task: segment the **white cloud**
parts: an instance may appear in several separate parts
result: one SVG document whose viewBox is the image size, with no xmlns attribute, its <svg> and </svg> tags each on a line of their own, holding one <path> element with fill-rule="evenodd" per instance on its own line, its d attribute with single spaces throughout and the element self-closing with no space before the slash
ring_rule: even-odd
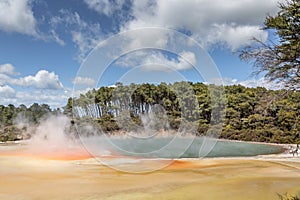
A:
<svg viewBox="0 0 300 200">
<path fill-rule="evenodd" d="M 262 77 L 263 78 L 257 79 L 247 80 L 243 81 L 239 81 L 238 84 L 243 85 L 243 86 L 252 88 L 259 87 L 264 87 L 271 90 L 277 90 L 284 89 L 284 85 L 282 84 L 270 81 Z"/>
<path fill-rule="evenodd" d="M 50 30 L 50 34 L 53 40 L 59 44 L 59 45 L 64 46 L 65 44 L 65 43 L 58 35 L 55 30 L 51 29 L 53 30 Z"/>
<path fill-rule="evenodd" d="M 180 53 L 179 56 L 180 56 L 179 58 L 180 62 L 184 62 L 184 59 L 187 63 L 188 61 L 191 65 L 195 66 L 197 63 L 196 57 L 194 53 L 192 52 L 186 51 L 184 51 Z"/>
<path fill-rule="evenodd" d="M 75 78 L 72 82 L 73 84 L 78 85 L 94 86 L 96 82 L 95 81 L 94 79 L 87 77 L 83 77 L 79 76 Z"/>
<path fill-rule="evenodd" d="M 81 94 L 85 94 L 89 91 L 93 89 L 94 89 L 96 88 L 87 87 L 85 88 L 79 88 L 81 89 L 77 88 L 75 90 L 73 87 L 73 90 L 67 90 L 66 92 L 68 93 L 69 97 L 74 97 L 78 98 Z"/>
<path fill-rule="evenodd" d="M 9 93 L 5 92 L 6 96 L 2 96 L 2 94 L 0 90 L 0 96 L 5 98 L 0 98 L 0 104 L 3 105 L 13 104 L 17 106 L 21 104 L 28 106 L 32 105 L 33 103 L 37 103 L 41 104 L 43 103 L 47 104 L 51 107 L 53 108 L 57 108 L 65 106 L 68 99 L 71 95 L 70 92 L 66 92 L 63 90 L 56 91 L 52 91 L 46 90 L 48 91 L 38 90 L 37 90 L 29 92 L 27 91 L 18 91 L 10 95 L 6 95 Z M 0 89 L 1 90 L 1 86 Z"/>
<path fill-rule="evenodd" d="M 61 107 L 65 105 L 68 98 L 72 95 L 71 90 L 65 89 L 59 79 L 59 76 L 54 72 L 50 72 L 46 70 L 42 70 L 38 71 L 35 75 L 32 75 L 16 78 L 12 76 L 16 74 L 14 66 L 10 64 L 5 64 L 0 66 L 0 105 L 5 105 L 12 104 L 17 105 L 24 104 L 28 106 L 35 102 L 40 103 L 44 103 L 48 104 L 53 108 L 57 107 Z"/>
<path fill-rule="evenodd" d="M 59 79 L 59 76 L 53 72 L 50 72 L 46 70 L 42 70 L 38 71 L 35 75 L 31 75 L 17 78 L 11 77 L 16 74 L 15 69 L 11 64 L 5 64 L 0 66 L 0 105 L 14 104 L 18 105 L 22 104 L 29 105 L 35 102 L 40 103 L 46 103 L 53 107 L 60 107 L 65 105 L 67 98 L 71 96 L 70 90 L 66 90 L 63 86 Z"/>
<path fill-rule="evenodd" d="M 51 18 L 50 21 L 51 28 L 50 32 L 54 40 L 58 43 L 64 45 L 65 43 L 58 35 L 55 30 L 59 27 L 63 27 L 66 31 L 67 34 L 70 33 L 71 38 L 78 50 L 77 60 L 82 61 L 95 46 L 103 39 L 103 35 L 101 31 L 100 23 L 88 23 L 82 19 L 78 13 L 76 12 L 73 13 L 67 10 L 60 10 L 59 15 Z"/>
<path fill-rule="evenodd" d="M 34 76 L 31 75 L 23 77 L 17 78 L 12 78 L 12 75 L 16 75 L 17 73 L 15 70 L 14 66 L 10 64 L 3 64 L 5 65 L 0 65 L 0 86 L 2 86 L 8 84 L 20 86 L 25 87 L 31 87 L 39 89 L 48 89 L 57 90 L 63 88 L 63 86 L 59 79 L 58 75 L 53 72 L 50 72 L 46 70 L 41 70 L 37 72 Z"/>
<path fill-rule="evenodd" d="M 257 79 L 239 80 L 230 78 L 226 78 L 210 80 L 204 83 L 207 84 L 226 85 L 240 85 L 251 88 L 262 87 L 272 90 L 277 90 L 284 89 L 284 84 L 282 84 L 274 82 L 268 80 L 263 77 Z"/>
<path fill-rule="evenodd" d="M 126 0 L 117 0 L 113 1 L 109 0 L 84 0 L 84 1 L 88 6 L 89 8 L 107 16 L 111 16 L 114 12 L 121 10 L 123 5 L 124 5 L 125 1 Z"/>
<path fill-rule="evenodd" d="M 36 28 L 36 21 L 30 6 L 30 0 L 1 0 L 0 3 L 0 29 L 7 32 L 16 32 L 24 34 L 32 35 L 36 36 L 37 35 Z"/>
<path fill-rule="evenodd" d="M 33 91 L 32 93 L 26 92 L 17 92 L 16 97 L 16 101 L 15 99 L 16 104 L 24 104 L 28 106 L 35 102 L 40 103 L 44 103 L 50 105 L 50 107 L 55 108 L 65 106 L 68 98 L 70 97 L 68 92 L 66 94 L 64 90 L 54 91 L 45 91 L 39 90 L 37 91 Z"/>
<path fill-rule="evenodd" d="M 178 30 L 184 30 L 191 33 L 191 36 L 203 45 L 208 46 L 219 43 L 226 44 L 230 49 L 234 50 L 244 45 L 249 44 L 252 37 L 258 37 L 265 41 L 267 37 L 267 32 L 261 29 L 261 27 L 267 14 L 273 14 L 278 11 L 277 2 L 272 0 L 227 0 L 225 4 L 223 0 L 217 0 L 213 1 L 209 0 L 158 0 L 154 1 L 150 0 L 133 0 L 132 7 L 132 12 L 133 20 L 128 21 L 123 27 L 122 30 L 127 30 L 145 27 L 163 27 L 172 28 Z"/>
<path fill-rule="evenodd" d="M 7 85 L 3 85 L 5 86 L 0 86 L 0 96 L 3 98 L 11 98 L 15 97 L 16 93 L 14 89 Z"/>
<path fill-rule="evenodd" d="M 43 103 L 47 104 L 51 107 L 53 108 L 57 108 L 65 106 L 67 102 L 67 100 L 72 94 L 71 90 L 67 90 L 63 89 L 59 90 L 44 90 L 22 91 L 16 91 L 8 86 L 10 88 L 5 87 L 4 88 L 0 86 L 0 92 L 0 96 L 3 98 L 0 98 L 0 105 L 4 105 L 13 104 L 17 106 L 18 105 L 23 104 L 27 106 L 29 106 L 33 104 L 33 103 L 37 103 L 41 104 Z M 1 93 L 1 91 L 2 89 L 4 93 Z"/>
<path fill-rule="evenodd" d="M 98 35 L 94 32 L 75 31 L 73 31 L 71 32 L 72 36 L 72 40 L 76 45 L 78 48 L 78 53 L 77 60 L 79 61 L 83 61 L 90 51 L 97 46 L 98 43 L 102 40 L 101 35 L 101 34 Z"/>
<path fill-rule="evenodd" d="M 171 58 L 167 57 L 167 56 L 160 52 L 152 51 L 136 51 L 132 53 L 120 58 L 116 63 L 117 64 L 124 67 L 135 67 L 140 66 L 142 70 L 151 71 L 168 71 L 185 70 L 190 69 L 197 63 L 196 60 L 195 54 L 192 52 L 184 51 L 180 53 L 177 57 Z"/>
<path fill-rule="evenodd" d="M 165 49 L 169 41 L 173 37 L 172 33 L 162 30 L 163 31 L 158 31 L 154 29 L 140 29 L 137 31 L 129 32 L 124 35 L 120 36 L 125 44 L 122 44 L 122 49 L 124 52 L 142 48 L 151 47 L 155 46 L 156 48 L 160 48 Z"/>
<path fill-rule="evenodd" d="M 15 70 L 15 68 L 12 64 L 8 63 L 0 65 L 0 74 L 12 75 L 16 75 L 18 74 Z"/>
<path fill-rule="evenodd" d="M 251 44 L 253 41 L 253 37 L 260 39 L 262 41 L 266 41 L 268 36 L 268 32 L 261 30 L 260 26 L 239 25 L 233 24 L 224 24 L 218 25 L 218 24 L 213 27 L 212 26 L 209 33 L 206 37 L 205 35 L 204 45 L 208 45 L 213 44 L 218 42 L 221 43 L 226 44 L 230 49 L 234 51 L 241 47 L 241 46 L 245 46 Z"/>
<path fill-rule="evenodd" d="M 33 87 L 39 89 L 48 89 L 57 90 L 63 88 L 63 86 L 59 79 L 58 75 L 57 75 L 53 72 L 49 72 L 45 70 L 41 70 L 37 72 L 35 76 L 31 76 L 31 75 L 23 77 L 19 79 L 14 79 L 10 81 L 13 84 L 26 87 Z"/>
<path fill-rule="evenodd" d="M 0 86 L 2 86 L 10 82 L 11 80 L 12 79 L 8 76 L 4 74 L 0 74 Z"/>
</svg>

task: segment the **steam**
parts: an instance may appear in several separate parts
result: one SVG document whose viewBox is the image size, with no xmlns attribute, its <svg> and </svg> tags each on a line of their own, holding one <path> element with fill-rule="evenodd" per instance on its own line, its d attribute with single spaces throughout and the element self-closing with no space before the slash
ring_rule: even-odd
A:
<svg viewBox="0 0 300 200">
<path fill-rule="evenodd" d="M 71 119 L 66 116 L 61 114 L 55 115 L 47 115 L 34 129 L 32 123 L 22 115 L 18 116 L 15 121 L 18 122 L 17 127 L 22 128 L 26 127 L 27 132 L 33 136 L 26 141 L 26 149 L 22 151 L 23 154 L 45 158 L 56 159 L 80 160 L 94 157 L 101 163 L 112 168 L 123 171 L 136 173 L 153 171 L 166 166 L 172 163 L 174 158 L 188 158 L 215 157 L 240 156 L 249 156 L 279 152 L 281 149 L 265 145 L 249 144 L 245 143 L 221 142 L 203 137 L 192 137 L 185 134 L 187 129 L 183 128 L 183 133 L 170 132 L 169 125 L 164 110 L 160 107 L 154 107 L 152 112 L 142 115 L 143 128 L 142 132 L 136 132 L 135 135 L 118 135 L 116 136 L 103 134 L 91 123 L 81 123 L 79 129 L 75 129 L 75 125 L 71 123 Z M 156 161 L 157 157 L 165 161 L 157 162 L 153 165 L 146 161 L 147 166 L 141 164 L 146 160 Z M 211 145 L 212 143 L 217 145 L 214 149 L 207 148 L 207 144 Z M 165 131 L 166 135 L 161 135 L 163 128 Z M 78 138 L 76 130 L 81 135 Z M 137 165 L 132 165 L 135 163 L 140 163 Z"/>
<path fill-rule="evenodd" d="M 179 156 L 191 142 L 191 140 L 177 140 L 175 139 L 185 134 L 185 131 L 177 132 L 171 129 L 168 120 L 166 112 L 162 106 L 158 105 L 153 105 L 150 112 L 141 115 L 141 125 L 135 125 L 138 127 L 134 130 L 127 131 L 124 128 L 115 135 L 109 135 L 105 134 L 91 121 L 83 119 L 78 121 L 76 125 L 72 124 L 71 120 L 68 116 L 61 114 L 50 114 L 45 116 L 39 121 L 37 125 L 30 121 L 24 114 L 20 113 L 14 121 L 16 126 L 24 131 L 23 135 L 26 140 L 22 141 L 26 144 L 26 151 L 32 155 L 47 156 L 51 154 L 53 157 L 62 156 L 67 156 L 76 154 L 89 153 L 96 157 L 111 156 L 121 156 L 148 157 L 147 154 L 153 152 L 150 157 L 159 157 L 160 154 L 167 158 L 177 155 Z M 124 127 L 129 124 L 133 124 L 134 122 L 129 123 L 127 119 L 131 120 L 127 115 L 117 120 L 119 125 Z"/>
<path fill-rule="evenodd" d="M 15 126 L 19 129 L 21 129 L 29 127 L 29 119 L 25 117 L 25 113 L 23 112 L 19 112 L 14 120 L 14 122 Z"/>
<path fill-rule="evenodd" d="M 159 104 L 155 104 L 155 105 L 151 107 L 151 112 L 144 114 L 141 115 L 141 119 L 145 133 L 149 136 L 155 135 L 155 131 L 156 132 L 160 130 L 167 130 L 167 132 L 170 128 L 167 115 L 165 109 Z"/>
<path fill-rule="evenodd" d="M 15 125 L 17 129 L 21 130 L 21 138 L 24 139 L 28 139 L 32 136 L 31 135 L 30 133 L 35 131 L 35 126 L 33 126 L 33 125 L 27 117 L 26 117 L 24 112 L 19 112 L 14 120 L 14 125 Z"/>
<path fill-rule="evenodd" d="M 74 126 L 71 122 L 71 119 L 65 115 L 61 114 L 49 114 L 43 117 L 37 124 L 30 121 L 23 113 L 19 113 L 14 121 L 15 125 L 18 129 L 22 130 L 23 134 L 23 139 L 22 143 L 26 145 L 21 153 L 28 155 L 50 158 L 64 158 L 68 159 L 79 157 L 88 157 L 88 153 L 82 146 L 80 142 L 76 136 L 76 130 Z"/>
<path fill-rule="evenodd" d="M 67 132 L 67 131 L 71 129 L 71 125 L 70 120 L 69 118 L 63 115 L 57 115 L 59 116 L 51 115 L 46 118 L 40 122 L 40 123 L 36 129 L 31 139 L 30 144 L 33 147 L 38 146 L 36 147 L 42 146 L 43 148 L 52 149 L 59 148 L 70 145 L 75 142 L 72 139 L 71 134 Z"/>
</svg>

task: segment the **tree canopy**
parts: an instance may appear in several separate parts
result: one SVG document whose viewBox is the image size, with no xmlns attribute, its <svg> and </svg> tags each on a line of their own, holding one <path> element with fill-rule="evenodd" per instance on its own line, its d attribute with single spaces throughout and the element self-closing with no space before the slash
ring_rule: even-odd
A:
<svg viewBox="0 0 300 200">
<path fill-rule="evenodd" d="M 172 84 L 163 83 L 156 85 L 147 83 L 138 85 L 123 85 L 119 84 L 116 88 L 106 87 L 91 90 L 77 98 L 69 101 L 64 110 L 70 112 L 74 110 L 79 112 L 81 116 L 90 116 L 93 120 L 95 126 L 99 126 L 105 133 L 109 134 L 120 129 L 128 131 L 135 130 L 136 127 L 142 125 L 142 114 L 164 110 L 161 115 L 157 115 L 157 119 L 160 123 L 156 124 L 157 131 L 164 129 L 178 130 L 183 122 L 188 124 L 195 125 L 198 129 L 192 134 L 201 135 L 205 135 L 211 131 L 220 124 L 212 123 L 212 120 L 216 122 L 213 110 L 217 107 L 222 108 L 222 105 L 212 104 L 210 92 L 215 92 L 212 88 L 221 86 L 206 85 L 202 83 L 179 82 Z M 261 87 L 255 88 L 249 88 L 239 85 L 225 86 L 226 97 L 219 96 L 227 99 L 226 108 L 226 114 L 221 122 L 223 130 L 220 136 L 227 139 L 267 142 L 294 143 L 300 143 L 300 91 L 294 91 L 282 90 L 272 91 Z M 121 116 L 124 110 L 131 112 L 129 117 Z M 184 112 L 185 106 L 192 106 L 191 108 Z M 186 91 L 187 85 L 194 91 Z M 166 123 L 162 123 L 167 121 L 169 125 L 165 126 Z"/>
<path fill-rule="evenodd" d="M 93 89 L 75 99 L 70 98 L 64 108 L 64 114 L 73 117 L 73 110 L 78 111 L 82 115 L 91 116 L 92 120 L 88 119 L 88 122 L 93 122 L 92 125 L 98 127 L 107 134 L 113 134 L 120 130 L 130 131 L 143 124 L 143 114 L 156 112 L 154 123 L 146 124 L 157 130 L 178 130 L 182 123 L 190 124 L 198 128 L 191 134 L 202 135 L 206 135 L 210 131 L 214 132 L 214 126 L 218 127 L 218 116 L 212 111 L 219 107 L 224 109 L 223 105 L 214 104 L 211 100 L 211 92 L 218 92 L 217 88 L 221 86 L 210 85 L 206 85 L 202 83 L 180 82 L 172 84 L 163 83 L 156 85 L 147 83 L 126 85 L 118 84 L 116 88 L 108 87 L 102 87 L 98 89 Z M 225 86 L 226 96 L 226 114 L 221 122 L 223 130 L 219 137 L 234 140 L 242 140 L 268 142 L 291 143 L 300 143 L 300 91 L 277 90 L 273 91 L 261 87 L 255 88 L 249 88 L 239 85 Z M 17 107 L 11 104 L 6 106 L 0 105 L 0 141 L 15 140 L 24 138 L 21 129 L 15 124 L 21 119 L 25 119 L 30 125 L 30 127 L 34 127 L 49 114 L 59 114 L 61 110 L 51 110 L 47 104 L 37 104 L 35 103 L 28 107 L 21 105 Z M 130 111 L 130 115 L 123 115 L 125 111 Z M 78 124 L 77 120 L 74 116 L 73 121 Z M 219 98 L 225 98 L 221 94 Z M 184 89 L 189 87 L 191 90 Z M 190 134 L 189 129 L 186 133 Z M 186 107 L 190 108 L 184 111 Z M 218 98 L 216 102 L 220 102 Z"/>
<path fill-rule="evenodd" d="M 300 17 L 300 0 L 287 0 L 284 2 L 279 4 L 280 11 L 274 16 L 267 16 L 264 23 L 264 29 L 274 33 L 275 39 L 277 41 L 270 41 L 264 42 L 256 38 L 253 39 L 257 42 L 253 46 L 249 46 L 242 50 L 240 54 L 241 59 L 249 62 L 253 62 L 257 73 L 265 73 L 265 77 L 269 80 L 283 83 L 288 89 L 296 90 L 300 89 Z"/>
<path fill-rule="evenodd" d="M 22 104 L 17 107 L 13 106 L 15 105 L 10 104 L 6 106 L 0 104 L 0 141 L 8 141 L 24 139 L 24 137 L 30 137 L 30 135 L 26 136 L 23 133 L 27 127 L 25 126 L 17 126 L 26 123 L 32 127 L 38 125 L 42 119 L 46 117 L 49 114 L 56 114 L 61 113 L 59 109 L 52 110 L 49 105 L 43 104 L 33 103 L 31 106 L 27 107 L 23 104 Z"/>
</svg>

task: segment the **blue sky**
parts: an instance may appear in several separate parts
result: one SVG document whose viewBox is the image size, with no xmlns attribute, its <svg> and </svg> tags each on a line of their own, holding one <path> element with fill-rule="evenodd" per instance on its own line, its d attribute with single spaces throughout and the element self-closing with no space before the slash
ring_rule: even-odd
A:
<svg viewBox="0 0 300 200">
<path fill-rule="evenodd" d="M 271 34 L 261 28 L 267 14 L 273 14 L 278 11 L 277 2 L 270 0 L 184 0 L 46 0 L 0 0 L 0 104 L 6 105 L 10 103 L 17 105 L 24 104 L 28 106 L 34 102 L 46 103 L 54 107 L 60 107 L 66 104 L 67 97 L 72 96 L 73 83 L 80 87 L 83 91 L 96 86 L 115 84 L 113 78 L 117 74 L 123 75 L 138 65 L 147 65 L 144 71 L 145 77 L 155 76 L 154 72 L 161 75 L 166 72 L 164 64 L 174 68 L 178 72 L 184 74 L 186 80 L 203 81 L 192 73 L 192 68 L 179 59 L 181 55 L 193 65 L 194 56 L 192 52 L 185 51 L 179 52 L 179 56 L 168 52 L 156 51 L 149 51 L 145 54 L 132 54 L 131 57 L 139 58 L 138 62 L 131 59 L 121 58 L 114 65 L 119 64 L 119 68 L 112 68 L 106 71 L 105 77 L 97 84 L 97 77 L 82 76 L 78 71 L 87 56 L 97 44 L 116 34 L 145 27 L 160 27 L 178 31 L 187 35 L 199 43 L 209 54 L 217 66 L 226 84 L 242 84 L 249 87 L 260 86 L 272 87 L 272 84 L 266 82 L 263 78 L 250 76 L 253 70 L 251 65 L 240 61 L 236 51 L 245 46 L 251 44 L 251 37 L 257 37 L 264 41 L 270 38 Z M 151 39 L 146 33 L 138 38 L 140 42 L 164 42 L 164 37 Z M 149 65 L 153 62 L 157 63 L 161 62 L 161 65 Z M 170 75 L 160 77 L 161 82 Z"/>
</svg>

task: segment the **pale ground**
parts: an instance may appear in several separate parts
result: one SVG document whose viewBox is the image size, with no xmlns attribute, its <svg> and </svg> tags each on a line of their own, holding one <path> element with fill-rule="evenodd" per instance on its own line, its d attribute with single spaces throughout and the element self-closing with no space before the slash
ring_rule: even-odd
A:
<svg viewBox="0 0 300 200">
<path fill-rule="evenodd" d="M 166 168 L 151 173 L 133 174 L 119 172 L 97 163 L 94 159 L 74 160 L 57 160 L 16 155 L 0 155 L 0 199 L 15 200 L 94 200 L 99 199 L 113 200 L 140 199 L 147 200 L 154 199 L 171 200 L 206 199 L 255 200 L 273 200 L 279 199 L 276 193 L 286 193 L 297 194 L 300 190 L 300 156 L 293 158 L 289 155 L 283 155 L 276 156 L 264 156 L 248 158 L 225 158 L 177 161 L 172 165 Z M 155 165 L 160 162 L 165 162 L 156 160 L 151 163 L 130 164 L 134 167 L 143 167 L 143 165 Z"/>
</svg>

